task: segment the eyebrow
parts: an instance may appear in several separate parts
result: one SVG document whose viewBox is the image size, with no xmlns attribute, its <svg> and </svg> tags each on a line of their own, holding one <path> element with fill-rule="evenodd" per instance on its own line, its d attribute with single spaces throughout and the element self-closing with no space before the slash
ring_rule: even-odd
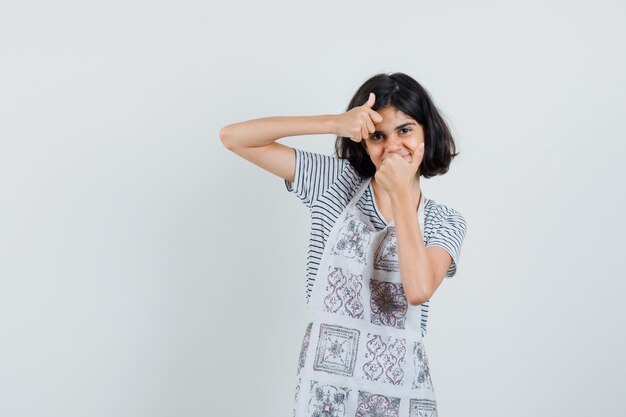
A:
<svg viewBox="0 0 626 417">
<path fill-rule="evenodd" d="M 403 124 L 402 124 L 396 127 L 395 130 L 398 130 L 410 125 L 415 125 L 415 123 L 413 122 L 408 122 Z M 382 134 L 386 133 L 382 131 L 376 131 L 371 134 L 373 135 L 379 133 L 384 133 Z"/>
</svg>

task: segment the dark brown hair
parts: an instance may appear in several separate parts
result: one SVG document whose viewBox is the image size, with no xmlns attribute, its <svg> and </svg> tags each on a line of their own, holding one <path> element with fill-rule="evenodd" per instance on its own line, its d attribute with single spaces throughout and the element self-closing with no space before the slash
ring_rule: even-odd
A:
<svg viewBox="0 0 626 417">
<path fill-rule="evenodd" d="M 415 120 L 420 124 L 424 132 L 425 147 L 423 159 L 419 169 L 420 175 L 428 178 L 446 173 L 453 158 L 458 155 L 453 137 L 426 89 L 414 79 L 403 73 L 398 72 L 387 74 L 381 73 L 372 77 L 360 86 L 351 100 L 346 111 L 366 103 L 370 92 L 374 93 L 376 98 L 372 110 L 384 109 L 389 106 L 396 108 Z M 346 137 L 338 136 L 335 143 L 335 151 L 338 158 L 347 159 L 362 177 L 370 177 L 375 174 L 376 168 L 363 146 L 362 142 L 358 143 Z"/>
</svg>

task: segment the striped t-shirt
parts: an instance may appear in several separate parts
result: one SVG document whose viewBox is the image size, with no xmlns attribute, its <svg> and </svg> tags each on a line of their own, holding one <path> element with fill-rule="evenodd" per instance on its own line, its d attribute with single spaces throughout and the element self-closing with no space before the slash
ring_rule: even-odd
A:
<svg viewBox="0 0 626 417">
<path fill-rule="evenodd" d="M 287 190 L 294 193 L 310 210 L 311 226 L 306 271 L 307 275 L 306 288 L 306 300 L 309 301 L 315 278 L 319 267 L 326 242 L 333 226 L 365 178 L 358 173 L 347 159 L 302 150 L 294 147 L 296 158 L 294 182 L 284 180 Z M 456 273 L 462 245 L 466 231 L 466 221 L 459 212 L 445 205 L 427 198 L 424 207 L 424 241 L 426 247 L 439 246 L 446 250 L 452 258 L 452 262 L 446 274 L 446 278 L 452 278 Z M 381 230 L 388 224 L 376 206 L 370 184 L 357 203 L 357 207 L 368 217 L 376 230 Z M 421 304 L 421 318 L 422 334 L 426 334 L 429 300 Z"/>
</svg>

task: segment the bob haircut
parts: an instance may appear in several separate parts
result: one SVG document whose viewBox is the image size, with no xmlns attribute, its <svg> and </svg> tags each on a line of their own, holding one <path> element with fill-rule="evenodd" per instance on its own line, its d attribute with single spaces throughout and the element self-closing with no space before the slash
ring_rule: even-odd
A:
<svg viewBox="0 0 626 417">
<path fill-rule="evenodd" d="M 351 100 L 346 111 L 366 103 L 370 92 L 374 93 L 376 98 L 372 110 L 378 110 L 391 106 L 396 108 L 415 120 L 420 124 L 424 132 L 424 155 L 417 174 L 429 178 L 446 173 L 453 158 L 458 155 L 453 138 L 447 126 L 424 87 L 411 77 L 400 72 L 386 74 L 382 73 L 374 76 L 361 85 Z M 364 177 L 369 177 L 375 174 L 376 168 L 365 150 L 362 142 L 356 142 L 346 137 L 338 136 L 335 143 L 335 152 L 338 157 L 349 161 L 358 173 Z"/>
</svg>

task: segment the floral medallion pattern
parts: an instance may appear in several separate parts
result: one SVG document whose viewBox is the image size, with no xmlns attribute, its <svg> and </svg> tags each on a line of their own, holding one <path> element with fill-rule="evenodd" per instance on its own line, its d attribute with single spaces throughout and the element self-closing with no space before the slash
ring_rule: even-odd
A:
<svg viewBox="0 0 626 417">
<path fill-rule="evenodd" d="M 358 350 L 358 342 L 360 331 L 357 329 L 353 329 L 321 323 L 320 327 L 320 331 L 313 369 L 339 375 L 353 376 Z"/>
<path fill-rule="evenodd" d="M 428 360 L 424 346 L 421 341 L 414 342 L 413 354 L 415 369 L 412 387 L 416 389 L 433 389 L 428 363 Z"/>
<path fill-rule="evenodd" d="M 374 256 L 374 268 L 380 270 L 392 272 L 399 272 L 398 247 L 395 227 L 388 227 L 384 237 L 378 247 Z"/>
<path fill-rule="evenodd" d="M 346 403 L 349 397 L 350 389 L 335 385 L 325 384 L 321 384 L 317 381 L 311 380 L 311 391 L 307 415 L 313 417 L 345 417 Z"/>
<path fill-rule="evenodd" d="M 401 283 L 388 282 L 371 279 L 370 284 L 371 301 L 370 299 L 371 321 L 374 324 L 388 326 L 403 329 L 405 328 L 406 317 L 408 309 L 408 303 Z"/>
<path fill-rule="evenodd" d="M 366 265 L 367 249 L 371 238 L 369 228 L 366 223 L 353 215 L 346 217 L 345 223 L 338 232 L 336 243 L 334 246 L 331 246 L 331 254 L 338 255 L 354 260 L 361 264 Z"/>
<path fill-rule="evenodd" d="M 363 391 L 359 391 L 357 408 L 355 417 L 399 417 L 400 398 L 371 393 Z"/>
</svg>

